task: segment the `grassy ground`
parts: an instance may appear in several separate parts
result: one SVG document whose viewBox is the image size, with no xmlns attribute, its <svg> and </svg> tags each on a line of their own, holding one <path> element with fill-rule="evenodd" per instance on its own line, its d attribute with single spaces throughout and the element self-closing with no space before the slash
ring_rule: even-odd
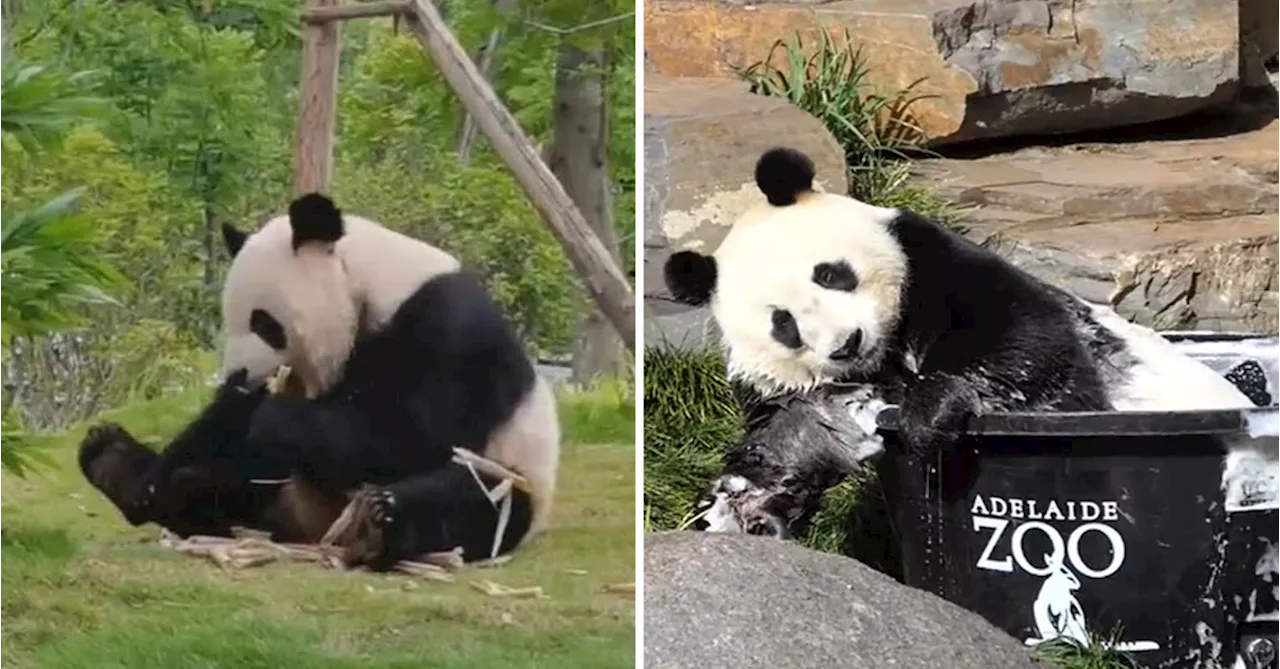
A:
<svg viewBox="0 0 1280 669">
<path fill-rule="evenodd" d="M 110 669 L 305 668 L 439 668 L 496 667 L 599 668 L 634 667 L 634 599 L 601 590 L 608 584 L 634 581 L 634 401 L 616 388 L 606 386 L 591 392 L 565 395 L 561 405 L 566 434 L 560 489 L 551 530 L 502 567 L 462 572 L 454 583 L 423 582 L 407 576 L 336 572 L 305 564 L 275 564 L 232 572 L 221 571 L 211 563 L 156 546 L 157 527 L 132 528 L 79 474 L 74 457 L 83 426 L 50 441 L 49 453 L 58 467 L 33 473 L 24 481 L 6 474 L 3 479 L 3 659 L 5 668 Z M 189 394 L 120 410 L 107 416 L 145 439 L 170 437 L 195 411 L 203 395 Z M 540 585 L 550 598 L 537 601 L 487 597 L 468 584 L 482 578 L 513 587 Z"/>
</svg>

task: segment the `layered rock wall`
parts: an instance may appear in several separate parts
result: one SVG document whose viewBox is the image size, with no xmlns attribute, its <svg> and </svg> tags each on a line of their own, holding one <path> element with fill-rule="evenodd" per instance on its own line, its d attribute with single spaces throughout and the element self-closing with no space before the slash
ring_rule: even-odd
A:
<svg viewBox="0 0 1280 669">
<path fill-rule="evenodd" d="M 1168 119 L 1231 100 L 1240 78 L 1241 26 L 1239 4 L 1220 0 L 847 0 L 831 2 L 764 2 L 749 4 L 719 0 L 650 0 L 644 4 L 646 52 L 653 71 L 668 76 L 736 78 L 735 70 L 767 57 L 774 42 L 800 33 L 808 46 L 818 43 L 820 26 L 842 39 L 845 31 L 871 61 L 871 83 L 890 93 L 923 78 L 917 92 L 930 96 L 913 107 L 923 128 L 936 144 L 997 137 L 1082 131 Z"/>
</svg>

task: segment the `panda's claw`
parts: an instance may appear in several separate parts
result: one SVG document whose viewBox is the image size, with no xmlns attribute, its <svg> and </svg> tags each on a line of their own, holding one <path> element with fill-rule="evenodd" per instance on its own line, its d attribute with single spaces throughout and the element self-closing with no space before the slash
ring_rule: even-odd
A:
<svg viewBox="0 0 1280 669">
<path fill-rule="evenodd" d="M 115 423 L 107 422 L 103 422 L 89 428 L 84 439 L 85 442 L 107 442 L 120 441 L 122 434 L 127 434 L 121 426 Z"/>
</svg>

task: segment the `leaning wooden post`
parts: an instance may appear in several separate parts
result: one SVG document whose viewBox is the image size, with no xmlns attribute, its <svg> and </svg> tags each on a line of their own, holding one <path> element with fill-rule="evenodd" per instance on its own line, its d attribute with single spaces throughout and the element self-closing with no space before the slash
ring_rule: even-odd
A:
<svg viewBox="0 0 1280 669">
<path fill-rule="evenodd" d="M 626 278 L 559 182 L 539 157 L 531 142 L 482 76 L 429 0 L 413 0 L 414 12 L 408 15 L 407 25 L 431 56 L 446 81 L 461 101 L 493 148 L 504 161 L 558 239 L 589 293 L 630 351 L 635 352 L 635 298 Z"/>
<path fill-rule="evenodd" d="M 327 191 L 331 182 L 331 177 L 336 114 L 337 77 L 341 42 L 341 20 L 316 21 L 304 21 L 302 38 L 303 42 L 299 100 L 300 108 L 294 167 L 293 193 L 295 197 L 306 193 Z M 337 6 L 337 0 L 304 0 L 304 13 Z"/>
</svg>

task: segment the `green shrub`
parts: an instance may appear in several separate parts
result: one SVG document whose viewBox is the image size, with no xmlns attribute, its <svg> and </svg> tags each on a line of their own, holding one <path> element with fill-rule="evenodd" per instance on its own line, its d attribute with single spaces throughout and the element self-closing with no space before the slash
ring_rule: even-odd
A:
<svg viewBox="0 0 1280 669">
<path fill-rule="evenodd" d="M 776 40 L 765 58 L 739 71 L 753 93 L 783 98 L 822 121 L 844 150 L 849 173 L 850 196 L 878 206 L 905 208 L 947 222 L 955 222 L 962 212 L 955 205 L 910 182 L 911 170 L 909 156 L 927 154 L 925 135 L 909 111 L 913 104 L 927 97 L 913 92 L 925 80 L 921 79 L 896 92 L 883 94 L 872 89 L 866 81 L 871 66 L 845 29 L 842 40 L 835 40 L 825 26 L 819 26 L 819 44 L 808 46 L 799 32 L 788 40 Z"/>
</svg>

